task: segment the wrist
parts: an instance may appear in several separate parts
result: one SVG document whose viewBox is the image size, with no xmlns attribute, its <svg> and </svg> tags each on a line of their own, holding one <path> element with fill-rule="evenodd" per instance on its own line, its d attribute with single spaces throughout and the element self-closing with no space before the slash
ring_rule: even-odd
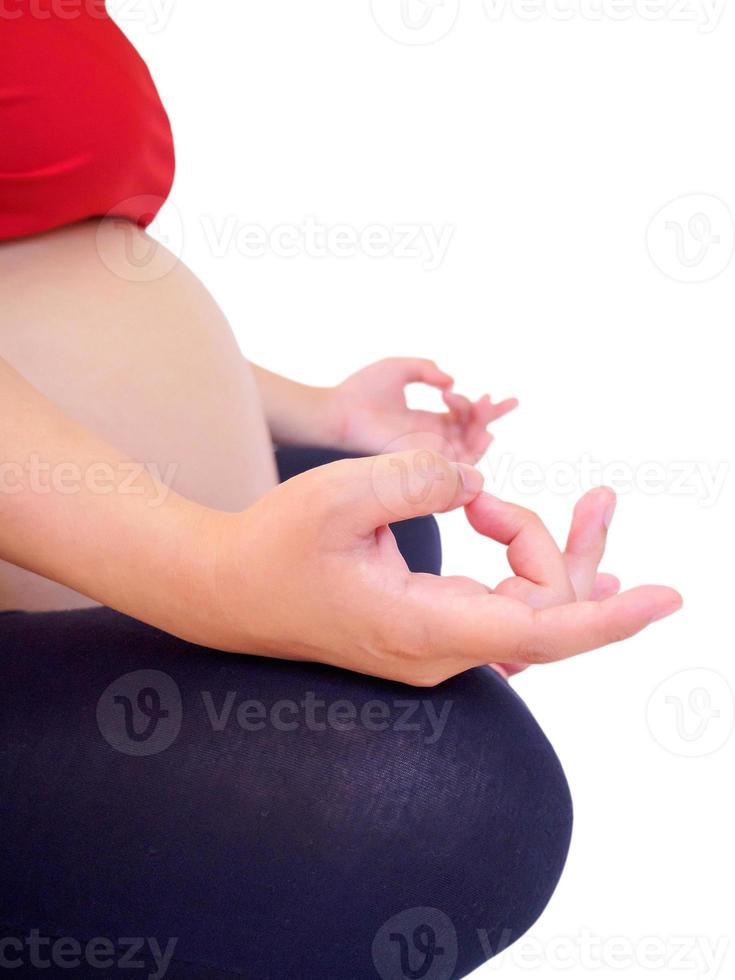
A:
<svg viewBox="0 0 735 980">
<path fill-rule="evenodd" d="M 176 495 L 172 496 L 155 514 L 154 523 L 147 529 L 145 542 L 137 549 L 136 559 L 126 571 L 125 581 L 119 584 L 119 594 L 113 594 L 109 604 L 152 625 L 189 642 L 211 647 L 216 645 L 217 609 L 214 594 L 214 587 L 218 547 L 224 528 L 224 519 L 233 515 L 217 511 Z"/>
<path fill-rule="evenodd" d="M 312 446 L 323 448 L 342 448 L 345 428 L 342 401 L 340 397 L 339 387 L 320 387 L 294 383 L 297 399 L 287 421 L 283 420 L 272 433 L 275 441 L 283 445 Z"/>
<path fill-rule="evenodd" d="M 334 387 L 316 388 L 311 389 L 311 417 L 312 443 L 321 447 L 340 449 L 345 448 L 345 413 L 339 385 Z"/>
<path fill-rule="evenodd" d="M 310 386 L 281 376 L 253 364 L 252 368 L 260 391 L 268 424 L 273 441 L 282 445 L 310 445 L 324 447 L 335 445 L 341 434 L 340 400 L 337 394 L 338 388 Z"/>
<path fill-rule="evenodd" d="M 269 638 L 278 619 L 268 613 L 272 590 L 267 583 L 268 543 L 263 536 L 256 504 L 241 513 L 210 511 L 201 514 L 187 547 L 184 562 L 183 590 L 177 596 L 175 605 L 182 610 L 180 626 L 167 629 L 192 643 L 232 653 L 272 654 Z"/>
</svg>

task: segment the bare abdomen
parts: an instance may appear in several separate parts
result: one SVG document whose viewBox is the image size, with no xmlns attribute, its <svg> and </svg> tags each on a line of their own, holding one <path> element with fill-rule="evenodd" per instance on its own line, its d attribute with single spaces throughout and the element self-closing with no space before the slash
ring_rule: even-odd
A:
<svg viewBox="0 0 735 980">
<path fill-rule="evenodd" d="M 219 307 L 195 276 L 169 252 L 129 222 L 86 222 L 51 233 L 0 245 L 0 355 L 61 408 L 134 459 L 157 469 L 177 492 L 214 508 L 241 511 L 276 482 L 272 450 L 254 378 Z M 46 609 L 93 604 L 62 587 L 0 561 L 0 608 Z"/>
</svg>

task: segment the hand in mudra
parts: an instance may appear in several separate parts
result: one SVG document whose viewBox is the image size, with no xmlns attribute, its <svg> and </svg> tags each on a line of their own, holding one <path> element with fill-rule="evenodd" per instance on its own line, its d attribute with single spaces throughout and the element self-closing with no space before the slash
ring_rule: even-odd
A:
<svg viewBox="0 0 735 980">
<path fill-rule="evenodd" d="M 536 513 L 481 493 L 482 478 L 478 471 L 424 450 L 335 462 L 304 473 L 276 487 L 242 514 L 214 514 L 217 558 L 210 578 L 216 595 L 211 605 L 220 609 L 207 642 L 224 649 L 323 662 L 416 685 L 433 685 L 472 667 L 490 663 L 517 667 L 560 660 L 631 636 L 680 607 L 682 598 L 670 587 L 643 585 L 618 595 L 618 580 L 597 572 L 615 496 L 604 488 L 586 494 L 577 505 L 566 550 L 562 554 Z M 409 572 L 388 524 L 414 517 L 463 507 L 475 531 L 505 546 L 514 575 L 493 588 L 470 578 Z"/>
<path fill-rule="evenodd" d="M 515 408 L 518 404 L 516 399 L 507 399 L 495 404 L 487 394 L 474 402 L 453 390 L 453 379 L 430 360 L 414 358 L 387 358 L 359 370 L 329 392 L 329 425 L 334 434 L 332 442 L 343 448 L 366 453 L 380 453 L 390 449 L 414 449 L 427 448 L 439 451 L 459 462 L 476 463 L 486 452 L 493 438 L 487 427 Z M 406 386 L 413 383 L 421 383 L 440 390 L 447 411 L 434 412 L 409 408 L 405 393 Z"/>
</svg>

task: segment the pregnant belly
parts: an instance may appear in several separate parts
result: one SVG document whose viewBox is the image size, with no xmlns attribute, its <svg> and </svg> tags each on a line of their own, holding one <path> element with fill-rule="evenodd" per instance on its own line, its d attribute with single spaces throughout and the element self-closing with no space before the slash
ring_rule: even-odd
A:
<svg viewBox="0 0 735 980">
<path fill-rule="evenodd" d="M 137 226 L 116 220 L 86 222 L 47 234 L 0 245 L 0 355 L 71 416 L 162 477 L 177 492 L 212 507 L 231 511 L 242 510 L 276 483 L 272 449 L 255 381 L 223 314 L 206 289 L 185 266 Z M 60 608 L 89 603 L 54 584 L 0 562 L 0 608 Z M 140 282 L 140 256 L 146 256 L 146 279 Z"/>
</svg>

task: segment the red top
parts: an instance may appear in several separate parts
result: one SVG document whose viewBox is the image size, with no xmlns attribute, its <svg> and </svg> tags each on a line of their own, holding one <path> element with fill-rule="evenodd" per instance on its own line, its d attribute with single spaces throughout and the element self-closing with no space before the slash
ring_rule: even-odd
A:
<svg viewBox="0 0 735 980">
<path fill-rule="evenodd" d="M 0 0 L 0 241 L 37 233 L 94 216 L 119 215 L 146 227 L 153 219 L 169 193 L 174 173 L 174 155 L 170 124 L 146 65 L 105 11 L 105 0 L 80 0 L 77 4 L 55 0 Z"/>
</svg>

